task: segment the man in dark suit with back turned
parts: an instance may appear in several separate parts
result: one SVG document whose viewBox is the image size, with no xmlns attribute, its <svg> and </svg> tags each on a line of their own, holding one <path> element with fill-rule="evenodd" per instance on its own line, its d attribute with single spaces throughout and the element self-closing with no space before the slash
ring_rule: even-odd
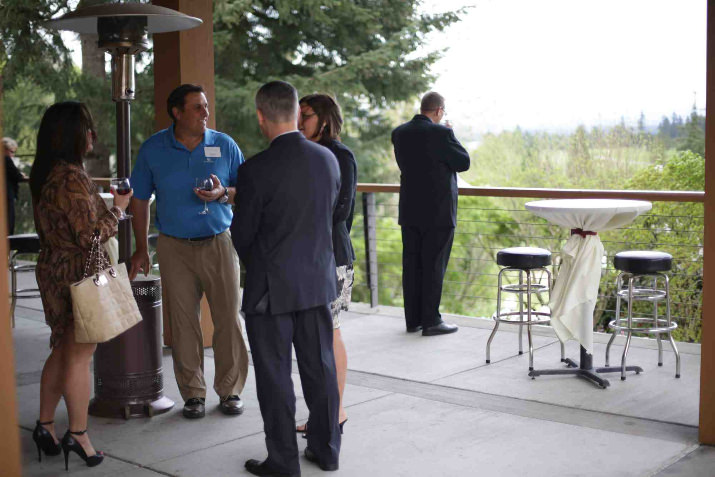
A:
<svg viewBox="0 0 715 477">
<path fill-rule="evenodd" d="M 265 476 L 300 476 L 300 468 L 295 426 L 295 398 L 291 376 L 291 344 L 295 348 L 304 396 L 310 412 L 307 431 L 306 458 L 324 470 L 338 470 L 341 439 L 338 418 L 339 399 L 333 351 L 333 327 L 329 304 L 338 296 L 332 242 L 332 217 L 340 186 L 340 174 L 337 160 L 329 150 L 304 138 L 296 126 L 299 109 L 297 92 L 290 84 L 275 80 L 262 86 L 255 97 L 260 131 L 271 141 L 269 147 L 246 162 L 239 171 L 236 189 L 236 208 L 231 229 L 234 245 L 247 270 L 242 309 L 246 318 L 246 326 L 256 377 L 258 399 L 263 420 L 268 457 L 265 461 L 248 460 L 245 465 L 251 474 Z"/>
<path fill-rule="evenodd" d="M 470 164 L 469 155 L 456 138 L 451 128 L 439 124 L 445 114 L 445 102 L 443 97 L 435 92 L 428 92 L 421 100 L 421 113 L 392 131 L 392 141 L 397 162 L 401 172 L 401 181 L 399 205 L 399 223 L 402 229 L 403 255 L 403 291 L 407 332 L 422 331 L 422 336 L 429 336 L 457 332 L 457 326 L 443 322 L 439 310 L 443 281 L 451 250 L 456 222 L 458 191 L 456 172 L 468 171 Z"/>
</svg>

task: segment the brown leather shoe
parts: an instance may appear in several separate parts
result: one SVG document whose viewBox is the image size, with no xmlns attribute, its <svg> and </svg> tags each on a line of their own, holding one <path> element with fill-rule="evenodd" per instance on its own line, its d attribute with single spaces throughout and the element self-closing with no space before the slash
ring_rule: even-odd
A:
<svg viewBox="0 0 715 477">
<path fill-rule="evenodd" d="M 227 415 L 239 415 L 243 413 L 244 409 L 244 405 L 239 396 L 237 395 L 229 395 L 231 396 L 221 397 L 219 405 L 221 412 Z"/>
<path fill-rule="evenodd" d="M 183 416 L 189 419 L 193 419 L 202 418 L 205 416 L 205 398 L 190 398 L 185 402 L 183 410 Z"/>
</svg>

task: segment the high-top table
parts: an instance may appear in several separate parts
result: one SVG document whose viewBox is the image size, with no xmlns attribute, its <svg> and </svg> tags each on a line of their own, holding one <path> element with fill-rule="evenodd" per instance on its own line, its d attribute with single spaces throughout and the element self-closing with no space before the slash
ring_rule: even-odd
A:
<svg viewBox="0 0 715 477">
<path fill-rule="evenodd" d="M 528 374 L 533 378 L 542 375 L 576 375 L 591 381 L 604 389 L 609 385 L 608 380 L 600 377 L 597 373 L 620 371 L 620 368 L 593 368 L 592 362 L 593 342 L 593 313 L 597 299 L 604 253 L 604 248 L 597 233 L 628 225 L 639 215 L 650 210 L 652 206 L 651 202 L 630 200 L 604 199 L 565 199 L 561 200 L 546 200 L 530 202 L 525 205 L 526 209 L 554 224 L 570 229 L 571 235 L 561 251 L 562 262 L 550 296 L 551 323 L 560 341 L 577 340 L 581 346 L 579 365 L 570 359 L 564 360 L 569 368 L 534 370 Z M 626 370 L 640 372 L 642 368 L 631 366 Z"/>
</svg>

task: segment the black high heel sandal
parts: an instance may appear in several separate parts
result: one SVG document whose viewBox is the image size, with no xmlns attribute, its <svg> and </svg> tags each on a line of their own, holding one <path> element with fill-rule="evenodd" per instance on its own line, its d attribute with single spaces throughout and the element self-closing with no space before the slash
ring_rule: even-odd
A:
<svg viewBox="0 0 715 477">
<path fill-rule="evenodd" d="M 38 461 L 41 462 L 42 451 L 48 456 L 54 456 L 59 455 L 61 451 L 61 447 L 59 443 L 55 443 L 53 436 L 48 430 L 43 427 L 43 425 L 49 425 L 54 423 L 54 421 L 42 422 L 38 420 L 36 422 L 36 427 L 33 432 L 32 437 L 37 447 L 38 455 Z"/>
<path fill-rule="evenodd" d="M 81 431 L 72 431 L 68 430 L 62 439 L 61 444 L 64 454 L 66 471 L 68 468 L 68 460 L 70 451 L 74 451 L 79 457 L 83 459 L 88 467 L 93 467 L 99 465 L 104 460 L 104 455 L 101 451 L 97 451 L 95 455 L 89 456 L 88 457 L 84 449 L 78 441 L 71 436 L 74 435 L 84 435 L 87 431 L 86 429 Z"/>
</svg>

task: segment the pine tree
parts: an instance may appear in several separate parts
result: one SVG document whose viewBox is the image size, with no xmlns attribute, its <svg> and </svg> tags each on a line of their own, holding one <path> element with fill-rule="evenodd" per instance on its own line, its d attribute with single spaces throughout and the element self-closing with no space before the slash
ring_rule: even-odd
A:
<svg viewBox="0 0 715 477">
<path fill-rule="evenodd" d="M 216 0 L 214 19 L 217 126 L 237 138 L 242 148 L 250 154 L 266 146 L 256 126 L 253 96 L 262 83 L 276 79 L 286 80 L 295 85 L 301 95 L 316 92 L 332 93 L 338 100 L 348 121 L 346 132 L 356 146 L 359 138 L 373 139 L 377 136 L 386 139 L 392 125 L 387 123 L 382 112 L 399 102 L 413 98 L 427 90 L 432 80 L 429 69 L 439 56 L 437 52 L 421 56 L 413 54 L 425 41 L 426 34 L 435 30 L 442 30 L 457 20 L 460 12 L 424 16 L 418 12 L 419 0 L 359 0 L 347 2 L 327 2 L 315 0 Z"/>
</svg>

